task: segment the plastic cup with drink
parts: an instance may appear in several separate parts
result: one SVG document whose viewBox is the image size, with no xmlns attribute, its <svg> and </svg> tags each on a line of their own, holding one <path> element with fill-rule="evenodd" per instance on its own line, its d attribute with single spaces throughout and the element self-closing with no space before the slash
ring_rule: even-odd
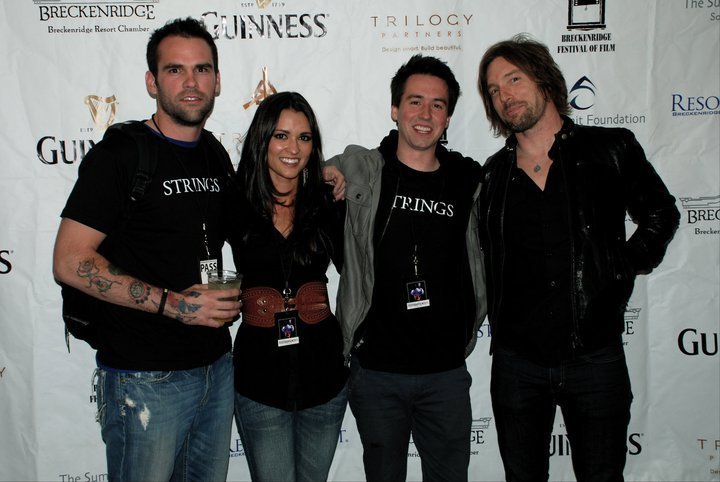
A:
<svg viewBox="0 0 720 482">
<path fill-rule="evenodd" d="M 239 289 L 241 287 L 242 275 L 234 271 L 226 270 L 220 270 L 218 271 L 210 271 L 208 274 L 208 285 L 209 289 L 214 290 L 232 289 L 235 288 Z M 237 298 L 231 297 L 221 298 L 219 300 L 228 301 L 237 301 Z M 232 321 L 232 318 L 225 318 L 217 320 L 227 323 Z"/>
</svg>

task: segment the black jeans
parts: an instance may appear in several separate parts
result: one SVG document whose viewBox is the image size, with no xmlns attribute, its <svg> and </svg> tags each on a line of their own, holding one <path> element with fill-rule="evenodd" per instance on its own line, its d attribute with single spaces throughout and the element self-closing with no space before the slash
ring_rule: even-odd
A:
<svg viewBox="0 0 720 482">
<path fill-rule="evenodd" d="M 550 368 L 538 365 L 501 348 L 495 350 L 492 365 L 491 393 L 500 450 L 507 482 L 547 481 L 549 477 L 549 447 L 556 407 L 560 405 L 571 447 L 573 468 L 578 482 L 622 481 L 627 449 L 627 430 L 630 418 L 630 406 L 633 398 L 623 348 L 619 345 L 605 348 Z"/>
<path fill-rule="evenodd" d="M 471 383 L 471 377 L 465 366 L 444 372 L 417 375 L 392 373 L 363 369 L 355 359 L 351 367 L 348 396 L 351 409 L 356 420 L 363 447 L 363 460 L 367 482 L 402 482 L 406 480 L 408 449 L 411 434 L 421 460 L 423 480 L 437 482 L 443 481 L 464 482 L 468 481 L 468 468 L 470 457 L 470 432 L 472 420 L 469 390 Z"/>
</svg>

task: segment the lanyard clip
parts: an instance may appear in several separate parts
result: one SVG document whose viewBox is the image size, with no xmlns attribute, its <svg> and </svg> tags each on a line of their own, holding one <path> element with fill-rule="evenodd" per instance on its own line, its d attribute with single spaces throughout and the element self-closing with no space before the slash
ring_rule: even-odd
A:
<svg viewBox="0 0 720 482">
<path fill-rule="evenodd" d="M 284 310 L 286 311 L 290 311 L 290 305 L 289 301 L 290 299 L 291 289 L 286 285 L 282 292 L 284 300 Z"/>
</svg>

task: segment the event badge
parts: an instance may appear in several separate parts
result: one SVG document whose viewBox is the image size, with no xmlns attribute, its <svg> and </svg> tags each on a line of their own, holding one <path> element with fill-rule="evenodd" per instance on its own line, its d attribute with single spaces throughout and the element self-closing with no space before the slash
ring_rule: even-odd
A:
<svg viewBox="0 0 720 482">
<path fill-rule="evenodd" d="M 217 271 L 218 267 L 217 259 L 208 259 L 200 261 L 200 266 L 201 284 L 208 284 L 208 273 L 211 271 Z"/>
<path fill-rule="evenodd" d="M 276 312 L 274 316 L 278 335 L 278 347 L 282 347 L 292 345 L 299 344 L 298 323 L 298 311 L 296 310 Z"/>
<path fill-rule="evenodd" d="M 430 301 L 427 288 L 427 282 L 424 280 L 416 279 L 405 284 L 406 301 L 406 306 L 407 310 L 417 309 L 430 306 Z"/>
</svg>

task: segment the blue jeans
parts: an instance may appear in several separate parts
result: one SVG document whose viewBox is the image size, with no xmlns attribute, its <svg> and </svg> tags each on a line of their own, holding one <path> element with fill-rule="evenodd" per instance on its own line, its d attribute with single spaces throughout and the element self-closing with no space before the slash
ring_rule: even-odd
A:
<svg viewBox="0 0 720 482">
<path fill-rule="evenodd" d="M 97 391 L 98 418 L 106 448 L 108 477 L 111 482 L 160 481 L 224 481 L 227 475 L 233 410 L 233 370 L 231 354 L 227 353 L 209 366 L 181 371 L 157 371 L 123 372 L 97 369 Z"/>
<path fill-rule="evenodd" d="M 347 390 L 344 386 L 339 394 L 324 404 L 296 411 L 288 411 L 261 404 L 235 392 L 235 418 L 252 480 L 258 482 L 319 482 L 327 479 L 338 441 L 347 403 Z"/>
<path fill-rule="evenodd" d="M 364 369 L 357 360 L 351 366 L 349 393 L 350 407 L 355 418 L 363 446 L 363 461 L 367 481 L 406 481 L 408 448 L 411 433 L 421 460 L 423 480 L 442 481 L 467 481 L 470 456 L 470 440 L 472 417 L 469 392 L 471 377 L 465 366 L 444 372 L 420 375 L 391 373 Z"/>
<path fill-rule="evenodd" d="M 594 481 L 622 481 L 627 449 L 627 428 L 629 423 L 632 395 L 629 377 L 622 346 L 618 345 L 599 350 L 552 368 L 540 366 L 500 348 L 496 349 L 493 355 L 491 393 L 500 450 L 507 481 L 547 481 L 549 477 L 549 446 L 557 405 L 561 408 L 571 448 L 573 468 L 578 482 Z"/>
</svg>

